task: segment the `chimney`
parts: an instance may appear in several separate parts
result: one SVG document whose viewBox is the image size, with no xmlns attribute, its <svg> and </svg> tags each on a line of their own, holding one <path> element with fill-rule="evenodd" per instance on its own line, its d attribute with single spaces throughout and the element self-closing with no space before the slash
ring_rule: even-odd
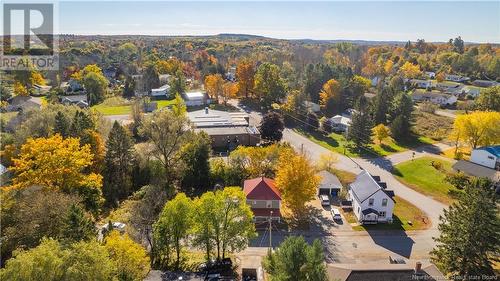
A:
<svg viewBox="0 0 500 281">
<path fill-rule="evenodd" d="M 417 261 L 415 265 L 415 269 L 413 270 L 415 270 L 415 274 L 417 274 L 421 273 L 422 267 L 422 263 L 419 261 Z"/>
<path fill-rule="evenodd" d="M 207 107 L 205 107 L 205 114 L 208 114 L 209 112 L 209 108 Z"/>
</svg>

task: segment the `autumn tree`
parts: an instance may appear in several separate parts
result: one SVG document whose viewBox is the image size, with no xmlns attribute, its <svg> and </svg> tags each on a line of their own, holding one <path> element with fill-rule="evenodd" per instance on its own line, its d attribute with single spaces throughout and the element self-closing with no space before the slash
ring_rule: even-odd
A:
<svg viewBox="0 0 500 281">
<path fill-rule="evenodd" d="M 280 141 L 283 135 L 284 125 L 282 116 L 276 112 L 270 112 L 264 115 L 260 124 L 260 129 L 261 137 L 266 140 L 274 142 Z"/>
<path fill-rule="evenodd" d="M 212 218 L 216 217 L 216 198 L 214 192 L 205 192 L 198 198 L 193 201 L 192 225 L 190 231 L 192 238 L 192 245 L 197 248 L 204 250 L 206 261 L 211 260 L 211 254 L 216 246 L 214 245 L 213 240 L 215 231 L 214 231 L 217 226 Z"/>
<path fill-rule="evenodd" d="M 175 268 L 179 270 L 182 246 L 182 241 L 187 238 L 189 228 L 191 225 L 192 201 L 183 193 L 178 193 L 175 198 L 166 203 L 160 216 L 154 227 L 154 234 L 156 245 L 162 255 L 164 266 L 168 267 L 171 260 L 170 251 L 174 250 L 176 255 L 175 260 Z"/>
<path fill-rule="evenodd" d="M 105 97 L 108 85 L 107 79 L 103 75 L 94 72 L 90 72 L 83 77 L 83 84 L 85 88 L 87 95 L 87 100 L 89 101 L 89 105 L 94 105 L 99 103 L 103 101 Z"/>
<path fill-rule="evenodd" d="M 280 156 L 275 178 L 277 187 L 281 193 L 284 206 L 290 210 L 295 218 L 299 220 L 305 219 L 307 209 L 305 204 L 313 199 L 316 194 L 320 179 L 310 162 L 302 155 L 299 155 L 292 151 L 284 151 Z"/>
<path fill-rule="evenodd" d="M 493 265 L 497 260 L 497 255 L 500 250 L 500 220 L 498 216 L 498 206 L 491 182 L 485 179 L 476 179 L 465 186 L 464 192 L 460 193 L 458 201 L 452 204 L 444 213 L 440 220 L 438 227 L 440 233 L 439 237 L 435 238 L 437 245 L 431 253 L 433 262 L 443 271 L 451 277 L 459 277 L 465 280 L 470 280 L 477 276 L 495 276 Z"/>
<path fill-rule="evenodd" d="M 269 107 L 272 103 L 277 102 L 286 95 L 286 87 L 285 82 L 280 75 L 280 71 L 278 66 L 270 63 L 264 63 L 259 66 L 255 75 L 255 83 L 254 90 L 258 98 L 260 98 L 265 106 Z"/>
<path fill-rule="evenodd" d="M 70 210 L 70 206 L 77 204 L 81 199 L 75 195 L 70 195 L 54 190 L 45 190 L 40 187 L 32 186 L 19 190 L 3 191 L 0 193 L 2 204 L 2 210 L 0 213 L 0 218 L 2 222 L 1 242 L 1 253 L 2 261 L 10 257 L 14 250 L 21 247 L 30 248 L 34 247 L 39 244 L 43 237 L 64 238 L 63 231 L 65 227 L 65 220 Z"/>
<path fill-rule="evenodd" d="M 500 86 L 495 86 L 481 91 L 474 103 L 477 110 L 486 111 L 500 111 Z"/>
<path fill-rule="evenodd" d="M 342 111 L 342 102 L 341 87 L 339 82 L 333 79 L 329 79 L 323 86 L 319 95 L 320 97 L 320 105 L 322 109 L 326 111 L 328 115 L 332 115 L 341 111 Z"/>
<path fill-rule="evenodd" d="M 170 111 L 160 111 L 154 113 L 146 118 L 142 123 L 139 129 L 140 134 L 150 142 L 149 152 L 162 166 L 164 170 L 166 183 L 169 183 L 172 179 L 176 178 L 177 173 L 176 172 L 180 167 L 180 156 L 179 151 L 184 144 L 188 142 L 189 138 L 192 133 L 188 125 L 188 120 L 186 116 L 179 116 Z"/>
<path fill-rule="evenodd" d="M 390 129 L 386 126 L 382 124 L 379 124 L 372 129 L 372 132 L 374 136 L 379 142 L 379 144 L 382 144 L 383 140 L 384 140 L 390 136 Z"/>
<path fill-rule="evenodd" d="M 408 61 L 404 63 L 400 68 L 401 73 L 407 78 L 409 79 L 416 78 L 422 75 L 422 71 L 421 71 L 419 66 Z"/>
<path fill-rule="evenodd" d="M 452 140 L 465 143 L 474 149 L 481 146 L 496 144 L 500 142 L 500 119 L 500 112 L 489 112 L 478 111 L 468 114 L 458 115 L 453 124 L 453 130 L 449 138 Z"/>
<path fill-rule="evenodd" d="M 108 204 L 116 206 L 119 200 L 125 199 L 132 191 L 132 172 L 134 159 L 133 154 L 134 150 L 133 146 L 133 142 L 128 132 L 116 121 L 115 121 L 109 135 L 106 145 L 105 168 L 104 175 L 103 194 Z"/>
<path fill-rule="evenodd" d="M 94 173 L 87 173 L 86 170 L 92 163 L 92 156 L 89 145 L 80 146 L 79 140 L 75 138 L 70 138 L 64 139 L 59 135 L 55 135 L 49 138 L 28 139 L 26 143 L 21 147 L 19 156 L 13 159 L 13 165 L 9 169 L 16 175 L 13 179 L 13 188 L 25 188 L 30 186 L 37 185 L 53 189 L 57 189 L 67 193 L 77 193 L 83 197 L 87 209 L 91 209 L 94 213 L 98 211 L 101 201 L 101 195 L 102 177 Z"/>
<path fill-rule="evenodd" d="M 224 104 L 226 104 L 228 100 L 232 98 L 236 98 L 238 91 L 238 85 L 237 83 L 227 82 L 223 84 L 222 89 L 222 96 Z"/>
<path fill-rule="evenodd" d="M 215 191 L 215 199 L 214 210 L 210 215 L 209 219 L 213 228 L 213 238 L 218 259 L 226 257 L 226 253 L 239 252 L 247 247 L 250 239 L 256 237 L 255 226 L 253 220 L 253 214 L 250 208 L 246 202 L 246 196 L 240 187 L 227 187 L 222 190 Z"/>
<path fill-rule="evenodd" d="M 219 100 L 219 96 L 221 96 L 223 91 L 223 87 L 224 81 L 221 74 L 210 74 L 212 75 L 207 75 L 205 78 L 204 85 L 208 95 L 209 95 L 212 100 L 213 98 L 217 104 Z"/>
<path fill-rule="evenodd" d="M 116 275 L 119 280 L 144 280 L 150 269 L 150 261 L 146 250 L 140 245 L 135 242 L 126 234 L 122 235 L 117 231 L 113 231 L 106 236 L 104 246 L 107 250 L 111 260 L 113 261 L 116 266 Z"/>
<path fill-rule="evenodd" d="M 254 65 L 252 61 L 248 59 L 243 59 L 238 62 L 236 69 L 236 78 L 238 82 L 238 89 L 240 96 L 243 96 L 248 99 L 250 95 L 254 88 L 254 80 L 255 70 Z"/>
</svg>

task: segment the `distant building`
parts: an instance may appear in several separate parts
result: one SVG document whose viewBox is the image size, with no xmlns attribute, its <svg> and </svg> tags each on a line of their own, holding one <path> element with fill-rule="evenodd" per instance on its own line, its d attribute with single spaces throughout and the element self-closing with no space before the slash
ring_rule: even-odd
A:
<svg viewBox="0 0 500 281">
<path fill-rule="evenodd" d="M 304 108 L 305 106 L 306 111 L 310 112 L 314 112 L 315 113 L 320 112 L 320 105 L 316 103 L 308 101 L 304 101 L 303 104 Z"/>
<path fill-rule="evenodd" d="M 38 109 L 42 106 L 41 105 L 38 101 L 40 98 L 37 99 L 30 96 L 26 96 L 18 95 L 9 99 L 8 102 L 9 103 L 6 107 L 6 111 L 24 111 L 33 108 Z"/>
<path fill-rule="evenodd" d="M 186 106 L 190 107 L 193 106 L 202 106 L 207 104 L 207 94 L 201 91 L 189 91 L 191 92 L 187 92 L 182 95 L 185 102 Z"/>
<path fill-rule="evenodd" d="M 386 184 L 381 182 L 367 172 L 363 170 L 356 178 L 354 182 L 349 185 L 349 197 L 352 202 L 353 211 L 358 221 L 363 224 L 375 224 L 381 222 L 392 222 L 393 210 L 395 203 L 393 198 L 394 194 L 393 191 L 386 190 Z"/>
<path fill-rule="evenodd" d="M 445 80 L 450 81 L 461 83 L 463 83 L 468 81 L 471 79 L 468 77 L 458 75 L 446 74 L 445 76 Z"/>
<path fill-rule="evenodd" d="M 412 94 L 411 96 L 413 101 L 416 102 L 423 102 L 425 101 L 433 103 L 441 106 L 452 105 L 456 103 L 458 99 L 457 96 L 452 95 L 443 93 L 436 91 L 415 90 Z"/>
<path fill-rule="evenodd" d="M 87 99 L 87 95 L 83 94 L 81 95 L 74 95 L 60 96 L 60 101 L 62 104 L 69 105 L 75 105 L 81 108 L 84 108 L 89 106 Z"/>
<path fill-rule="evenodd" d="M 500 85 L 500 83 L 496 82 L 497 81 L 483 80 L 476 80 L 471 83 L 474 85 L 480 87 L 491 87 Z"/>
<path fill-rule="evenodd" d="M 422 88 L 424 89 L 431 88 L 432 86 L 432 81 L 428 80 L 414 79 L 410 79 L 409 82 L 411 84 L 418 88 Z"/>
<path fill-rule="evenodd" d="M 34 86 L 33 84 L 33 95 L 38 95 L 36 96 L 45 95 L 53 88 L 50 86 L 49 86 L 35 84 Z"/>
<path fill-rule="evenodd" d="M 211 137 L 212 143 L 212 147 L 217 150 L 223 150 L 228 151 L 237 147 L 238 145 L 253 146 L 257 145 L 260 141 L 260 133 L 255 126 L 249 126 L 249 120 L 248 115 L 244 112 L 231 112 L 215 110 L 212 110 L 207 107 L 205 109 L 188 112 L 188 117 L 196 131 L 204 131 Z"/>
<path fill-rule="evenodd" d="M 250 207 L 254 215 L 254 220 L 257 222 L 262 221 L 266 221 L 270 218 L 277 221 L 281 221 L 281 213 L 280 209 L 281 205 L 281 195 L 275 184 L 274 180 L 264 177 L 261 177 L 252 179 L 245 180 L 243 186 L 243 191 L 246 196 L 246 202 Z"/>
<path fill-rule="evenodd" d="M 426 70 L 425 75 L 430 79 L 435 79 L 436 74 L 435 72 L 427 71 Z"/>
<path fill-rule="evenodd" d="M 170 86 L 167 84 L 155 89 L 151 89 L 151 94 L 150 92 L 151 97 L 156 98 L 165 98 L 169 97 L 170 93 Z"/>
</svg>

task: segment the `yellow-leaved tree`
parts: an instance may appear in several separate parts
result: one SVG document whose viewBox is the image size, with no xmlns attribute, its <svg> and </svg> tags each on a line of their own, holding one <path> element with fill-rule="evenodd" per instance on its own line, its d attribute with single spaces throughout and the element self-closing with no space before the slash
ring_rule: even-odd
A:
<svg viewBox="0 0 500 281">
<path fill-rule="evenodd" d="M 405 77 L 405 78 L 409 78 L 409 79 L 418 77 L 418 76 L 422 75 L 422 71 L 420 69 L 419 65 L 413 64 L 407 61 L 401 66 L 400 70 Z"/>
<path fill-rule="evenodd" d="M 386 126 L 384 124 L 380 124 L 376 126 L 372 129 L 372 131 L 374 136 L 379 142 L 379 144 L 381 144 L 383 140 L 389 137 L 390 135 L 390 129 Z"/>
<path fill-rule="evenodd" d="M 283 203 L 287 211 L 291 212 L 291 216 L 299 221 L 303 221 L 307 215 L 306 203 L 314 199 L 321 179 L 316 173 L 314 168 L 305 156 L 298 154 L 291 150 L 287 150 L 282 152 L 279 158 L 278 166 L 275 179 L 276 185 L 280 192 L 282 197 Z"/>
<path fill-rule="evenodd" d="M 458 115 L 454 122 L 452 132 L 449 138 L 455 142 L 457 146 L 459 142 L 465 143 L 472 148 L 500 143 L 500 112 L 477 111 L 469 114 Z"/>
<path fill-rule="evenodd" d="M 339 82 L 334 79 L 329 79 L 323 86 L 321 91 L 319 95 L 320 97 L 320 105 L 322 109 L 327 111 L 331 113 L 332 112 L 334 107 L 339 105 L 341 100 L 341 87 Z"/>
<path fill-rule="evenodd" d="M 13 184 L 10 188 L 24 188 L 32 186 L 40 186 L 60 190 L 66 193 L 77 193 L 81 195 L 87 210 L 91 211 L 96 216 L 102 203 L 101 189 L 102 185 L 102 175 L 87 172 L 93 163 L 93 155 L 89 144 L 81 146 L 78 138 L 68 138 L 64 139 L 58 134 L 48 138 L 29 139 L 21 147 L 20 152 L 17 158 L 12 159 L 13 165 L 8 169 L 14 173 Z"/>
<path fill-rule="evenodd" d="M 126 234 L 122 235 L 117 231 L 113 231 L 106 237 L 104 245 L 108 252 L 110 257 L 114 262 L 116 266 L 116 273 L 120 280 L 144 280 L 150 269 L 150 260 L 146 251 L 143 247 L 135 242 Z"/>
<path fill-rule="evenodd" d="M 206 75 L 204 83 L 205 89 L 210 97 L 210 98 L 215 100 L 216 103 L 218 103 L 219 96 L 222 94 L 224 81 L 221 75 L 219 74 L 214 74 L 210 75 Z"/>
</svg>

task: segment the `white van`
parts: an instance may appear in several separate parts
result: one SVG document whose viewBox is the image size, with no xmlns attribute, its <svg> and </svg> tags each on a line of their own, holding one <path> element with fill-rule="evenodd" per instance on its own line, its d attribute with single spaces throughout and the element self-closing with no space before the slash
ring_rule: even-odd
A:
<svg viewBox="0 0 500 281">
<path fill-rule="evenodd" d="M 330 204 L 329 197 L 326 195 L 320 195 L 321 205 L 324 206 L 329 206 Z"/>
</svg>

